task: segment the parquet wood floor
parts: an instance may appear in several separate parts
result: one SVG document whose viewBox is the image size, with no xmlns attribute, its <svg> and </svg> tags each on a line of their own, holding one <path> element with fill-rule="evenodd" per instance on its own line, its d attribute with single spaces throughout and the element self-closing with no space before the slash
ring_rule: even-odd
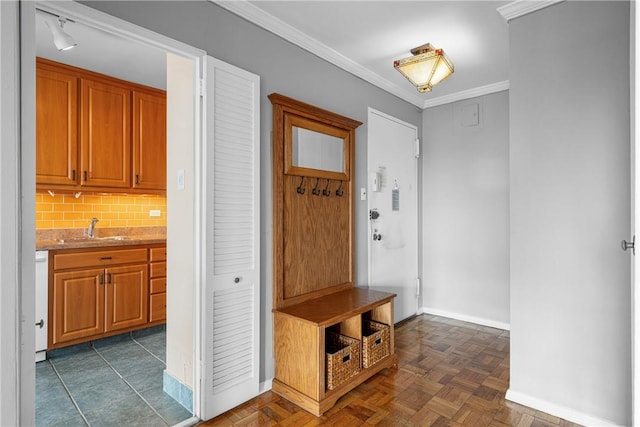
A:
<svg viewBox="0 0 640 427">
<path fill-rule="evenodd" d="M 572 427 L 577 425 L 550 415 L 504 400 L 509 381 L 509 332 L 431 315 L 420 315 L 395 326 L 396 349 L 399 359 L 397 368 L 387 369 L 356 388 L 339 400 L 335 406 L 321 417 L 316 417 L 271 392 L 264 393 L 248 402 L 201 425 L 210 426 L 358 426 L 366 425 L 395 426 L 554 427 Z"/>
</svg>

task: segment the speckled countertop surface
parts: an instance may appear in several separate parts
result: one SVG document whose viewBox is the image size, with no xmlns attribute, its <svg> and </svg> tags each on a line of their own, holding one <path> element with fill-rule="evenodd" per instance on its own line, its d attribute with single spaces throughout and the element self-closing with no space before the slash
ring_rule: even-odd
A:
<svg viewBox="0 0 640 427">
<path fill-rule="evenodd" d="M 36 230 L 36 250 L 51 250 L 74 249 L 108 247 L 115 247 L 156 244 L 161 244 L 166 243 L 166 227 L 133 227 L 129 228 L 110 228 L 96 229 L 95 233 L 96 239 L 90 239 L 86 237 L 86 230 L 82 229 L 62 229 Z"/>
</svg>

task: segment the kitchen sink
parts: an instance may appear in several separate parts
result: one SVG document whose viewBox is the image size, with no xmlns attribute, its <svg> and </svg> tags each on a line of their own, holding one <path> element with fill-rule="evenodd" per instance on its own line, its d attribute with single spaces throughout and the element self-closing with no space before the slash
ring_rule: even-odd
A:
<svg viewBox="0 0 640 427">
<path fill-rule="evenodd" d="M 63 239 L 58 239 L 58 243 L 80 243 L 84 242 L 103 241 L 120 241 L 129 240 L 129 237 L 125 236 L 116 236 L 94 237 L 88 237 L 84 236 L 82 237 L 74 237 Z"/>
</svg>

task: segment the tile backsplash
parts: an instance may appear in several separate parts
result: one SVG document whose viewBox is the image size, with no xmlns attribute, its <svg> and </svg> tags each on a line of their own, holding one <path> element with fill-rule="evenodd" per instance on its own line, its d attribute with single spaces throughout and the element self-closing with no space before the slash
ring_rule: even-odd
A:
<svg viewBox="0 0 640 427">
<path fill-rule="evenodd" d="M 156 195 L 93 194 L 86 195 L 82 194 L 77 198 L 72 194 L 52 194 L 46 193 L 36 193 L 36 230 L 43 229 L 57 229 L 86 228 L 93 217 L 100 219 L 97 228 L 166 226 L 166 196 Z M 150 216 L 151 210 L 160 212 L 160 216 Z"/>
</svg>

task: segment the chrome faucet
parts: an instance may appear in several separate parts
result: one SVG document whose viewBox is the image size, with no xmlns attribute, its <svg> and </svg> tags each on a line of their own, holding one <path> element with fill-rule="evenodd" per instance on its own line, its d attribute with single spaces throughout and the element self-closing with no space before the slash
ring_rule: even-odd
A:
<svg viewBox="0 0 640 427">
<path fill-rule="evenodd" d="M 92 218 L 92 219 L 87 231 L 87 234 L 89 238 L 95 238 L 94 231 L 96 223 L 99 221 L 96 217 Z"/>
</svg>

